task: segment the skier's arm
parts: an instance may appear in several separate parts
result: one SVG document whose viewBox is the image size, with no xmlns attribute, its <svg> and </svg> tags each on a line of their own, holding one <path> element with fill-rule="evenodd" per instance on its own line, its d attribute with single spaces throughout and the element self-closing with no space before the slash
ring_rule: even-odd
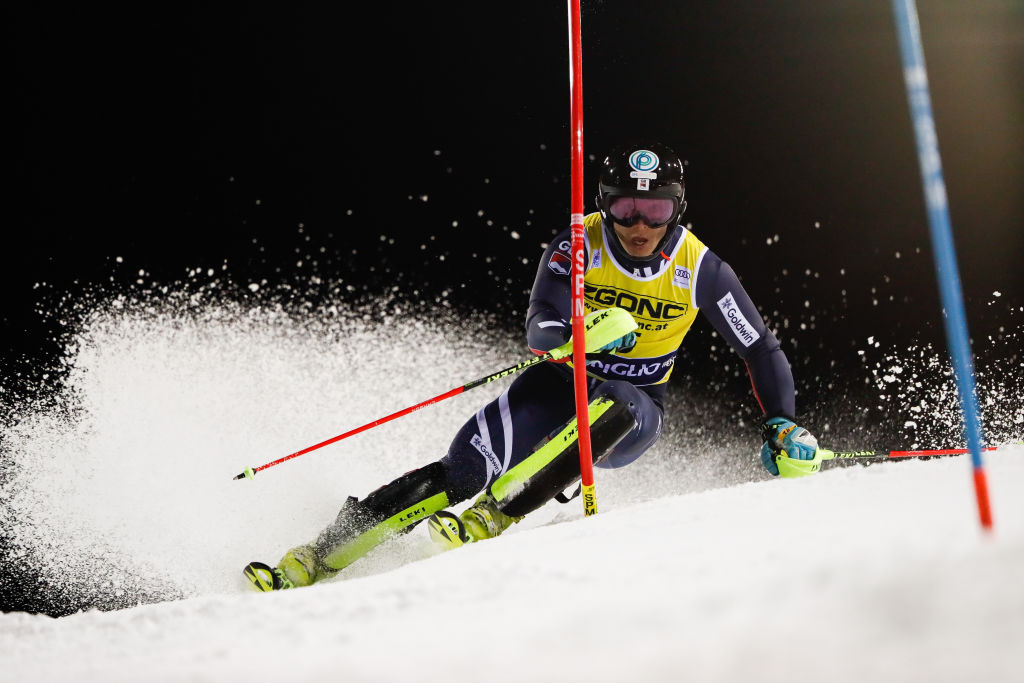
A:
<svg viewBox="0 0 1024 683">
<path fill-rule="evenodd" d="M 733 269 L 712 252 L 708 251 L 702 261 L 694 283 L 694 294 L 698 306 L 720 335 L 746 363 L 756 397 L 764 413 L 769 417 L 779 415 L 792 417 L 795 413 L 795 389 L 791 368 L 778 340 L 765 325 L 760 314 L 743 287 Z"/>
<path fill-rule="evenodd" d="M 759 313 L 731 267 L 710 251 L 705 254 L 694 282 L 694 296 L 698 306 L 718 332 L 746 363 L 756 396 L 765 414 L 761 429 L 763 444 L 761 451 L 762 464 L 772 474 L 790 477 L 807 475 L 817 471 L 821 462 L 815 437 L 795 423 L 795 387 L 790 365 L 777 339 L 765 325 Z"/>
<path fill-rule="evenodd" d="M 531 294 L 526 320 L 527 343 L 535 353 L 544 353 L 567 342 L 571 335 L 570 317 L 571 313 L 571 300 L 569 231 L 565 230 L 554 238 L 545 251 L 540 261 Z"/>
</svg>

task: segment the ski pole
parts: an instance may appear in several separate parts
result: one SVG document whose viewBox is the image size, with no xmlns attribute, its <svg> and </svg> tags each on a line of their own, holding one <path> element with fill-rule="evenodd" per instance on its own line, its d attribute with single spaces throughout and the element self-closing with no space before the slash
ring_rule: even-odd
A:
<svg viewBox="0 0 1024 683">
<path fill-rule="evenodd" d="M 972 453 L 970 449 L 899 450 L 881 451 L 834 451 L 819 447 L 813 459 L 807 460 L 791 459 L 783 452 L 777 453 L 776 458 L 780 476 L 787 478 L 803 477 L 820 471 L 825 461 L 837 460 L 908 458 L 954 455 Z M 995 451 L 998 447 L 982 447 L 982 451 Z M 1023 441 L 1013 442 L 1013 445 L 1024 445 Z"/>
<path fill-rule="evenodd" d="M 455 396 L 469 390 L 508 376 L 545 361 L 565 358 L 572 353 L 572 339 L 561 346 L 543 354 L 482 378 L 475 380 L 417 404 L 406 408 L 276 460 L 254 468 L 247 468 L 232 479 L 253 478 L 256 473 L 385 423 L 427 406 Z M 637 325 L 630 314 L 622 308 L 611 308 L 596 311 L 586 316 L 585 320 L 587 351 L 592 352 L 636 329 Z"/>
<path fill-rule="evenodd" d="M 831 451 L 822 447 L 821 454 L 821 460 L 850 460 L 854 458 L 925 458 L 935 455 L 961 455 L 972 452 L 967 448 L 942 448 L 934 450 L 914 451 Z M 984 451 L 992 451 L 996 450 L 995 446 L 988 446 L 980 449 Z"/>
</svg>

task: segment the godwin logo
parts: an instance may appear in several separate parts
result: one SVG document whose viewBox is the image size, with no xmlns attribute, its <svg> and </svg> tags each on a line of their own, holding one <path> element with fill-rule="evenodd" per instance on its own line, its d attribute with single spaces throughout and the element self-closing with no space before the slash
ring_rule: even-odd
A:
<svg viewBox="0 0 1024 683">
<path fill-rule="evenodd" d="M 748 347 L 760 338 L 760 334 L 752 327 L 735 303 L 734 298 L 731 292 L 727 292 L 725 296 L 718 300 L 717 304 L 728 322 L 733 332 L 744 346 Z"/>
<path fill-rule="evenodd" d="M 488 465 L 489 470 L 496 474 L 501 473 L 502 469 L 501 463 L 496 456 L 484 442 L 479 434 L 474 434 L 471 439 L 471 443 L 474 447 L 484 458 Z"/>
</svg>

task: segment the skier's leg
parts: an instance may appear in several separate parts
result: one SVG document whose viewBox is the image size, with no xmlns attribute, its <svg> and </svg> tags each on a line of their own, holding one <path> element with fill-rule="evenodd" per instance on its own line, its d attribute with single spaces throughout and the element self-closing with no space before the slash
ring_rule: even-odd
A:
<svg viewBox="0 0 1024 683">
<path fill-rule="evenodd" d="M 528 450 L 514 450 L 509 466 L 502 469 L 496 478 L 491 479 L 486 493 L 458 517 L 446 512 L 435 514 L 429 521 L 431 532 L 437 542 L 445 547 L 455 547 L 464 543 L 496 536 L 530 512 L 539 508 L 579 479 L 579 449 L 571 396 L 560 395 L 561 402 L 536 415 L 531 436 L 534 446 Z M 661 406 L 646 393 L 627 382 L 609 381 L 596 384 L 589 410 L 591 429 L 592 458 L 599 466 L 612 458 L 612 466 L 621 466 L 635 460 L 660 437 L 663 413 Z M 537 438 L 537 425 L 550 425 L 551 415 L 562 415 L 566 420 L 553 430 Z M 530 411 L 519 406 L 518 401 L 509 399 L 510 413 L 521 418 Z M 513 421 L 517 428 L 525 420 L 517 419 Z M 524 425 L 524 433 L 531 430 Z"/>
<path fill-rule="evenodd" d="M 603 468 L 618 468 L 629 464 L 638 458 L 656 442 L 662 433 L 664 410 L 659 400 L 655 400 L 650 394 L 627 382 L 614 380 L 604 382 L 595 392 L 595 396 L 607 396 L 627 406 L 636 423 L 635 427 L 605 455 L 600 458 L 595 457 L 595 466 Z"/>
<path fill-rule="evenodd" d="M 559 366 L 545 364 L 531 368 L 520 374 L 500 396 L 482 408 L 464 424 L 453 440 L 445 457 L 441 460 L 448 468 L 451 493 L 461 501 L 473 497 L 527 456 L 552 430 L 565 423 L 574 414 L 573 389 L 570 376 Z"/>
<path fill-rule="evenodd" d="M 447 455 L 442 460 L 449 468 L 452 492 L 463 501 L 487 488 L 525 458 L 552 430 L 565 422 L 573 413 L 573 389 L 570 375 L 560 366 L 545 364 L 527 370 L 512 383 L 507 391 L 482 409 L 464 425 L 453 441 Z M 450 548 L 474 540 L 494 537 L 520 518 L 502 514 L 488 491 L 459 516 L 446 512 L 440 512 L 431 517 L 428 522 L 432 536 L 439 545 Z"/>
<path fill-rule="evenodd" d="M 446 486 L 446 468 L 441 462 L 436 462 L 410 472 L 371 493 L 362 500 L 351 497 L 347 499 L 334 522 L 321 532 L 313 542 L 288 551 L 277 565 L 292 586 L 304 586 L 333 575 L 356 560 L 387 539 L 408 531 L 416 524 L 449 505 L 450 501 Z"/>
<path fill-rule="evenodd" d="M 558 366 L 542 365 L 526 371 L 497 399 L 483 408 L 461 428 L 444 459 L 404 475 L 361 500 L 349 497 L 335 521 L 311 543 L 289 550 L 274 569 L 253 562 L 270 574 L 262 580 L 251 577 L 253 584 L 264 591 L 285 581 L 288 586 L 303 586 L 333 575 L 390 537 L 409 531 L 418 522 L 487 488 L 488 492 L 463 514 L 480 539 L 495 536 L 577 480 L 579 475 L 571 378 Z M 592 405 L 592 440 L 595 462 L 600 466 L 605 458 L 620 458 L 611 466 L 620 466 L 638 457 L 660 435 L 661 413 L 648 396 L 626 382 L 601 382 Z M 557 447 L 547 445 L 548 435 L 564 437 Z M 490 494 L 496 485 L 500 493 L 497 500 Z"/>
<path fill-rule="evenodd" d="M 555 371 L 539 365 L 521 374 L 507 391 L 482 409 L 462 427 L 444 459 L 408 473 L 375 491 L 362 500 L 351 497 L 344 504 L 335 521 L 312 542 L 289 550 L 277 565 L 278 583 L 285 582 L 291 586 L 306 586 L 320 579 L 332 576 L 390 537 L 409 531 L 415 524 L 447 507 L 463 502 L 481 490 L 514 461 L 516 449 L 525 450 L 525 444 L 534 443 L 553 426 L 550 421 L 571 412 L 571 393 L 564 395 L 565 380 Z M 269 591 L 273 577 L 262 583 L 250 577 L 257 588 Z M 513 413 L 509 408 L 510 402 L 521 408 Z M 532 396 L 540 396 L 540 400 L 527 400 Z"/>
<path fill-rule="evenodd" d="M 579 446 L 575 415 L 559 430 L 490 486 L 490 492 L 501 512 L 519 518 L 539 508 L 579 479 Z M 629 383 L 620 381 L 607 381 L 598 386 L 589 407 L 591 442 L 591 455 L 596 465 L 613 455 L 625 453 L 634 459 L 655 441 L 660 432 L 661 418 L 660 412 L 648 396 Z"/>
</svg>

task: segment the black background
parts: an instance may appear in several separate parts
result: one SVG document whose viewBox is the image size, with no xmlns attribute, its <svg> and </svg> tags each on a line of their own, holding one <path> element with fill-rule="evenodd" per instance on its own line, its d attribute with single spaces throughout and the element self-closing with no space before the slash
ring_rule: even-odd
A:
<svg viewBox="0 0 1024 683">
<path fill-rule="evenodd" d="M 138 288 L 188 279 L 191 268 L 210 269 L 238 284 L 339 276 L 369 294 L 396 286 L 431 305 L 501 308 L 521 314 L 542 243 L 567 223 L 569 196 L 568 38 L 564 3 L 538 2 L 509 6 L 480 3 L 363 8 L 359 16 L 307 5 L 117 10 L 90 7 L 14 10 L 14 76 L 7 100 L 16 114 L 14 179 L 3 281 L 5 362 L 29 371 L 45 352 L 55 324 L 39 313 L 91 283 Z M 871 334 L 894 344 L 942 340 L 926 222 L 891 10 L 888 2 L 587 2 L 583 16 L 586 189 L 589 211 L 596 165 L 606 148 L 628 137 L 659 139 L 676 148 L 688 163 L 688 220 L 707 243 L 735 267 L 766 316 L 811 324 L 793 335 L 822 358 L 840 358 Z M 1021 305 L 1024 210 L 1024 12 L 1012 2 L 922 1 L 920 10 L 935 113 L 973 336 L 1007 327 L 1009 309 Z"/>
<path fill-rule="evenodd" d="M 15 54 L 7 101 L 17 116 L 3 282 L 3 366 L 8 398 L 55 385 L 54 363 L 87 290 L 130 291 L 141 298 L 210 280 L 244 298 L 252 282 L 269 291 L 288 282 L 305 298 L 391 294 L 430 309 L 491 310 L 511 329 L 519 324 L 542 245 L 569 219 L 568 17 L 563 3 L 535 2 L 506 6 L 487 3 L 364 7 L 359 14 L 310 5 L 225 7 L 16 9 L 8 28 Z M 765 315 L 780 329 L 805 394 L 813 397 L 825 370 L 858 372 L 868 336 L 888 346 L 943 342 L 940 309 L 895 31 L 889 2 L 586 2 L 583 13 L 585 194 L 590 209 L 596 168 L 604 150 L 626 138 L 658 139 L 674 147 L 687 161 L 689 210 L 685 218 L 701 238 L 734 266 Z M 928 0 L 920 8 L 932 95 L 972 336 L 979 341 L 1017 330 L 1024 283 L 1019 263 L 1024 250 L 1024 11 L 1016 2 Z M 687 351 L 698 377 L 715 342 L 707 329 L 694 333 Z"/>
<path fill-rule="evenodd" d="M 5 102 L 14 119 L 2 282 L 2 370 L 7 404 L 60 386 L 57 358 L 89 291 L 159 298 L 163 289 L 216 286 L 243 298 L 289 285 L 298 298 L 398 296 L 430 310 L 492 311 L 515 335 L 543 245 L 569 222 L 568 16 L 564 2 L 474 3 L 363 5 L 356 14 L 337 3 L 106 8 L 89 5 L 10 8 L 6 32 L 13 54 Z M 707 244 L 736 268 L 755 302 L 779 329 L 807 406 L 837 396 L 837 382 L 863 386 L 868 336 L 890 347 L 942 341 L 942 328 L 920 181 L 890 4 L 885 1 L 583 2 L 584 136 L 588 211 L 601 155 L 624 138 L 655 138 L 675 148 L 688 164 L 687 221 Z M 1010 0 L 921 0 L 919 4 L 932 96 L 971 331 L 976 342 L 994 337 L 1012 358 L 1024 297 L 1020 263 L 1024 250 L 1024 9 Z M 719 359 L 709 326 L 699 323 L 673 384 L 706 378 Z"/>
</svg>

